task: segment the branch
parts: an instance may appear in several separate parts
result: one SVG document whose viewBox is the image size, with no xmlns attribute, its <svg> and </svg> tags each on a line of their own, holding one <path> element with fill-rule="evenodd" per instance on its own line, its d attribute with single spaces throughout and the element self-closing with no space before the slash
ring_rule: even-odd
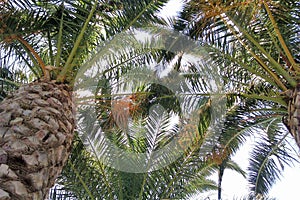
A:
<svg viewBox="0 0 300 200">
<path fill-rule="evenodd" d="M 36 59 L 39 65 L 42 70 L 43 74 L 43 76 L 46 76 L 47 75 L 47 71 L 44 63 L 40 56 L 38 54 L 29 43 L 20 36 L 16 35 L 12 35 L 5 39 L 8 40 L 17 40 L 27 48 L 32 54 Z"/>
</svg>

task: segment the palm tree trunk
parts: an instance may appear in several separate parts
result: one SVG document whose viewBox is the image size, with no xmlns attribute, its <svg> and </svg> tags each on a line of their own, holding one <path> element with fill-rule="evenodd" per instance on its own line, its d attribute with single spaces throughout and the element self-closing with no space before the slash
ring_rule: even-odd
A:
<svg viewBox="0 0 300 200">
<path fill-rule="evenodd" d="M 295 88 L 291 94 L 290 101 L 289 99 L 288 106 L 288 116 L 286 125 L 289 130 L 295 139 L 298 146 L 300 149 L 300 84 L 299 82 L 296 88 Z"/>
<path fill-rule="evenodd" d="M 53 81 L 37 81 L 21 87 L 11 95 L 4 99 L 0 106 L 0 200 L 13 199 L 31 200 L 35 199 L 39 200 L 47 198 L 49 189 L 53 186 L 56 179 L 66 162 L 71 149 L 71 145 L 75 123 L 71 93 L 68 86 L 64 84 L 58 84 Z"/>
<path fill-rule="evenodd" d="M 225 169 L 223 164 L 221 164 L 220 166 L 219 164 L 218 175 L 218 200 L 222 200 L 222 183 L 224 171 Z"/>
</svg>

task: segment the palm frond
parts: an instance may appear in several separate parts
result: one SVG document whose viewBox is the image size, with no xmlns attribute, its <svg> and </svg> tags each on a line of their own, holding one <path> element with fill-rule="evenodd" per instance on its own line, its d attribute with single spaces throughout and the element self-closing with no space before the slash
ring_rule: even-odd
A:
<svg viewBox="0 0 300 200">
<path fill-rule="evenodd" d="M 158 17 L 156 14 L 162 7 L 164 4 L 168 2 L 167 0 L 153 1 L 154 0 L 139 1 L 135 1 L 125 0 L 127 1 L 122 1 L 122 9 L 117 11 L 117 13 L 118 17 L 113 19 L 111 26 L 107 27 L 106 31 L 111 35 L 113 35 L 116 33 L 120 32 L 122 30 L 126 30 L 131 27 L 135 27 L 135 28 L 152 25 L 150 24 L 152 23 L 161 24 L 165 23 L 162 18 Z"/>
<path fill-rule="evenodd" d="M 260 77 L 269 82 L 274 83 L 282 90 L 288 89 L 283 85 L 295 85 L 293 72 L 289 69 L 296 64 L 291 65 L 291 57 L 297 58 L 298 48 L 288 43 L 294 44 L 294 37 L 299 34 L 299 24 L 294 24 L 300 16 L 287 13 L 287 10 L 294 14 L 298 8 L 298 2 L 283 1 L 276 2 L 270 1 L 267 6 L 255 1 L 251 2 L 237 1 L 232 2 L 230 5 L 226 2 L 215 3 L 212 1 L 190 1 L 182 13 L 183 20 L 179 21 L 178 28 L 182 29 L 187 34 L 206 43 L 218 49 L 221 53 L 221 58 L 227 57 L 230 61 L 228 70 L 229 74 L 236 71 L 233 66 L 240 66 L 243 71 L 242 76 L 250 73 Z M 296 26 L 293 30 L 286 28 L 288 26 Z M 284 42 L 280 36 L 286 35 Z M 278 32 L 275 26 L 281 27 Z M 292 57 L 289 52 L 294 52 Z M 223 62 L 224 66 L 229 65 Z M 266 12 L 268 7 L 270 12 Z M 286 80 L 281 80 L 282 76 Z M 283 21 L 286 16 L 287 20 Z M 287 38 L 291 38 L 290 42 Z M 298 70 L 296 65 L 296 71 Z"/>
<path fill-rule="evenodd" d="M 98 55 L 79 72 L 76 88 L 78 95 L 86 93 L 88 98 L 83 97 L 78 112 L 83 116 L 79 120 L 79 130 L 84 141 L 90 147 L 88 150 L 98 162 L 125 172 L 113 173 L 116 178 L 112 183 L 120 189 L 113 193 L 120 197 L 149 199 L 166 198 L 184 198 L 193 192 L 217 188 L 208 177 L 214 172 L 217 167 L 213 160 L 208 160 L 205 156 L 214 146 L 213 127 L 209 131 L 210 122 L 216 123 L 216 116 L 212 121 L 211 114 L 217 115 L 213 108 L 218 103 L 211 103 L 213 98 L 206 89 L 205 82 L 197 83 L 198 78 L 205 70 L 200 70 L 201 66 L 187 64 L 182 68 L 176 69 L 184 72 L 183 78 L 176 78 L 178 74 L 175 67 L 166 60 L 161 60 L 160 53 L 166 52 L 151 48 L 161 41 L 139 42 L 128 33 L 110 41 L 109 45 L 104 45 Z M 146 114 L 135 117 L 126 112 L 128 96 L 139 94 L 135 91 L 146 92 L 145 99 L 150 98 Z M 159 65 L 171 65 L 163 69 L 172 68 L 165 76 L 159 77 L 160 72 Z M 163 100 L 171 97 L 177 99 L 178 103 Z M 136 184 L 127 182 L 130 179 L 136 180 Z M 179 107 L 179 111 L 173 108 L 175 104 Z M 109 173 L 105 170 L 98 173 Z M 178 45 L 176 51 L 181 50 Z M 173 140 L 179 144 L 172 144 Z M 88 126 L 92 121 L 93 126 Z M 178 112 L 184 110 L 184 114 Z M 180 126 L 185 127 L 181 131 Z M 115 121 L 110 121 L 112 117 Z"/>
<path fill-rule="evenodd" d="M 12 74 L 8 69 L 0 67 L 0 101 L 2 101 L 9 93 L 18 88 L 19 85 L 14 81 L 17 79 L 17 75 L 16 74 Z"/>
<path fill-rule="evenodd" d="M 241 168 L 238 163 L 235 162 L 231 160 L 229 160 L 226 164 L 226 169 L 230 169 L 236 172 L 241 175 L 245 178 L 246 178 L 247 172 L 246 172 L 242 169 Z"/>
<path fill-rule="evenodd" d="M 290 156 L 287 152 L 285 148 L 285 142 L 286 138 L 289 133 L 279 134 L 277 129 L 277 133 L 276 137 L 268 138 L 266 136 L 262 136 L 262 141 L 259 141 L 255 146 L 250 156 L 250 161 L 248 171 L 249 169 L 249 179 L 250 187 L 251 191 L 257 195 L 260 194 L 264 196 L 268 193 L 269 190 L 276 180 L 280 179 L 280 175 L 284 169 L 284 165 L 290 165 L 292 160 L 294 160 L 294 158 Z M 276 128 L 281 128 L 277 126 Z"/>
<path fill-rule="evenodd" d="M 37 77 L 41 76 L 41 72 L 39 68 L 40 62 L 38 64 L 36 56 L 31 55 L 33 50 L 42 57 L 43 62 L 47 65 L 54 65 L 59 68 L 52 74 L 55 78 L 59 75 L 60 79 L 65 79 L 66 72 L 68 74 L 67 81 L 72 82 L 76 75 L 77 71 L 84 62 L 88 60 L 93 53 L 96 46 L 103 40 L 111 37 L 115 34 L 127 29 L 134 25 L 138 21 L 145 24 L 151 21 L 163 23 L 155 14 L 167 1 L 136 1 L 120 2 L 84 1 L 80 2 L 68 1 L 23 1 L 13 1 L 3 4 L 3 9 L 1 9 L 1 27 L 3 26 L 1 34 L 3 49 L 5 46 L 14 47 L 14 51 L 6 51 L 5 53 L 9 59 L 15 55 L 31 69 Z M 33 48 L 29 51 L 17 42 L 18 40 L 12 41 L 16 44 L 11 46 L 11 40 L 16 36 L 23 39 Z M 148 17 L 146 21 L 142 22 L 144 17 Z M 33 61 L 29 62 L 30 58 Z M 11 52 L 11 54 L 6 53 Z"/>
<path fill-rule="evenodd" d="M 1 24 L 2 30 L 0 36 L 0 46 L 2 54 L 1 65 L 11 70 L 11 71 L 15 70 L 17 71 L 23 69 L 23 67 L 27 67 L 27 69 L 31 69 L 33 74 L 37 76 L 42 72 L 37 67 L 38 63 L 28 48 L 16 38 L 24 39 L 24 41 L 31 40 L 31 47 L 39 51 L 43 45 L 40 45 L 43 41 L 42 37 L 38 34 L 41 30 L 45 20 L 47 19 L 47 13 L 44 11 L 38 8 L 34 10 L 33 8 L 26 10 L 21 10 L 13 8 L 7 9 L 7 8 L 2 9 L 0 14 L 2 19 Z M 12 62 L 13 59 L 17 62 Z M 23 71 L 26 73 L 26 70 Z"/>
<path fill-rule="evenodd" d="M 89 152 L 85 150 L 84 146 L 80 138 L 77 136 L 73 143 L 73 148 L 72 153 L 67 164 L 64 169 L 60 177 L 56 183 L 62 186 L 59 188 L 53 188 L 51 193 L 53 194 L 52 199 L 60 198 L 55 191 L 60 189 L 64 191 L 68 194 L 74 196 L 78 199 L 85 199 L 108 198 L 113 198 L 112 188 L 116 181 L 114 178 L 113 169 L 111 169 L 98 162 Z"/>
<path fill-rule="evenodd" d="M 85 198 L 94 199 L 91 197 L 101 197 L 106 198 L 112 195 L 117 198 L 139 198 L 146 199 L 169 198 L 183 198 L 199 191 L 203 191 L 216 188 L 213 182 L 207 178 L 214 172 L 216 166 L 213 162 L 205 160 L 201 155 L 201 145 L 203 142 L 203 138 L 198 137 L 194 144 L 175 162 L 157 170 L 143 173 L 137 173 L 121 172 L 111 168 L 102 162 L 104 160 L 99 158 L 99 154 L 90 153 L 84 150 L 82 140 L 75 140 L 74 145 L 74 153 L 65 169 L 64 173 L 58 183 L 64 185 L 64 190 L 70 192 L 80 199 Z M 164 152 L 162 159 L 155 157 L 155 152 L 157 145 L 167 145 L 167 141 L 172 137 L 172 134 L 165 134 L 172 129 L 168 124 L 170 120 L 170 116 L 161 114 L 157 108 L 148 119 L 148 131 L 145 135 L 146 142 L 142 144 L 148 153 L 154 153 L 152 159 L 158 159 L 158 162 L 165 162 L 168 156 L 168 152 Z M 115 137 L 110 139 L 115 141 L 124 142 L 123 150 L 136 152 L 137 150 L 131 147 L 139 144 L 135 142 L 141 139 L 137 135 L 137 130 L 133 135 L 116 134 L 116 132 L 111 132 L 108 134 L 115 134 Z M 104 146 L 105 140 L 100 140 L 99 135 L 95 134 L 95 140 L 89 140 L 94 143 L 93 148 Z M 106 151 L 107 155 L 111 157 L 121 156 L 113 151 L 109 151 L 104 149 L 100 152 Z M 201 131 L 207 130 L 207 125 L 204 119 Z M 133 142 L 129 146 L 126 137 L 130 137 Z M 174 134 L 178 131 L 175 126 Z M 126 164 L 126 162 L 122 162 L 122 167 Z M 104 181 L 109 179 L 109 183 Z M 140 129 L 136 126 L 135 130 Z M 205 137 L 205 133 L 201 134 Z M 134 163 L 138 165 L 141 163 Z M 158 134 L 158 137 L 154 137 Z"/>
</svg>

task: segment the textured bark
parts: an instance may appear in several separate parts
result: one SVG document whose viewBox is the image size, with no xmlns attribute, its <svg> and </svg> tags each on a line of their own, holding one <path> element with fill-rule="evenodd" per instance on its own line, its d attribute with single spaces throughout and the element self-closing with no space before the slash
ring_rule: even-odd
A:
<svg viewBox="0 0 300 200">
<path fill-rule="evenodd" d="M 295 139 L 298 146 L 300 149 L 300 82 L 291 94 L 290 99 L 288 103 L 288 116 L 287 120 L 286 125 L 291 133 Z"/>
<path fill-rule="evenodd" d="M 14 93 L 6 98 L 0 105 L 0 200 L 13 199 L 31 200 L 35 199 L 39 200 L 47 198 L 49 189 L 52 187 L 57 177 L 61 172 L 70 152 L 71 143 L 75 124 L 72 99 L 68 86 L 61 84 L 57 84 L 54 82 L 39 81 L 22 86 Z"/>
</svg>

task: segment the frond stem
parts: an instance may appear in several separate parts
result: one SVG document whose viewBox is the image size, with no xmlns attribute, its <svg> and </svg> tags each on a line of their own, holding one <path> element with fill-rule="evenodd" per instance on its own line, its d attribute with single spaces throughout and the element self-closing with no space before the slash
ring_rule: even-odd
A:
<svg viewBox="0 0 300 200">
<path fill-rule="evenodd" d="M 145 7 L 144 8 L 141 12 L 137 14 L 135 18 L 126 26 L 125 30 L 131 27 L 142 15 L 151 5 L 152 4 L 156 2 L 156 0 L 153 0 Z"/>
<path fill-rule="evenodd" d="M 285 85 L 281 82 L 279 77 L 273 72 L 269 69 L 269 67 L 265 64 L 263 60 L 256 55 L 242 40 L 235 32 L 236 32 L 233 28 L 233 27 L 229 25 L 226 19 L 223 19 L 225 18 L 221 16 L 222 20 L 235 36 L 238 40 L 255 59 L 269 75 L 273 78 L 276 83 L 283 91 L 287 91 L 287 89 Z M 251 41 L 247 36 L 251 37 L 254 41 L 254 39 L 246 33 L 243 32 L 246 32 L 242 30 L 241 32 L 246 35 L 247 38 Z M 234 19 L 228 19 L 234 23 L 234 25 L 238 27 L 239 30 L 241 28 L 232 20 Z"/>
<path fill-rule="evenodd" d="M 60 19 L 60 23 L 59 30 L 57 38 L 57 52 L 55 60 L 55 66 L 58 67 L 60 66 L 60 60 L 62 49 L 62 44 L 63 28 L 63 15 L 64 17 L 63 13 Z M 65 7 L 61 8 L 64 9 L 64 8 Z"/>
<path fill-rule="evenodd" d="M 89 198 L 94 199 L 95 199 L 92 194 L 88 187 L 82 179 L 82 175 L 80 175 L 80 174 L 75 168 L 74 164 L 72 163 L 70 163 L 72 169 L 75 173 L 77 177 L 78 177 L 80 182 L 82 185 L 84 189 L 88 194 Z"/>
<path fill-rule="evenodd" d="M 225 57 L 229 58 L 231 60 L 241 66 L 245 69 L 249 71 L 250 73 L 254 74 L 259 77 L 260 77 L 272 85 L 276 86 L 277 87 L 279 86 L 273 81 L 275 80 L 273 80 L 269 77 L 252 68 L 246 64 L 234 57 L 229 55 L 229 54 L 224 53 L 225 55 Z"/>
<path fill-rule="evenodd" d="M 240 95 L 245 97 L 248 98 L 257 99 L 270 101 L 278 103 L 284 106 L 287 106 L 286 102 L 281 98 L 277 96 L 272 97 L 263 95 L 255 94 L 251 94 L 241 93 Z"/>
<path fill-rule="evenodd" d="M 57 78 L 57 79 L 59 82 L 63 82 L 66 78 L 66 74 L 73 69 L 74 65 L 71 64 L 81 43 L 85 33 L 97 7 L 99 1 L 96 1 L 93 6 L 78 36 L 71 51 L 63 68 L 59 74 Z"/>
<path fill-rule="evenodd" d="M 270 63 L 274 68 L 275 72 L 276 71 L 286 79 L 288 83 L 290 83 L 294 88 L 297 84 L 297 83 L 283 68 L 279 63 L 272 58 L 272 57 L 254 38 L 231 17 L 228 15 L 225 16 L 228 17 L 229 21 L 231 21 L 244 36 L 253 44 L 259 49 L 264 56 L 266 56 Z M 269 66 L 264 66 L 264 68 L 272 77 L 276 78 L 275 81 L 279 83 L 277 84 L 280 84 L 282 89 L 284 89 L 285 92 L 287 89 L 282 83 L 276 74 L 271 71 L 268 67 Z M 222 19 L 226 25 L 232 29 L 232 28 L 228 23 L 226 19 L 223 19 L 225 18 L 221 16 Z M 253 55 L 257 58 L 259 58 L 259 60 L 257 61 L 261 62 L 262 61 L 253 51 Z M 240 38 L 240 37 L 235 34 L 237 36 L 236 37 Z M 244 46 L 246 45 L 242 43 Z M 250 50 L 249 47 L 248 50 Z"/>
<path fill-rule="evenodd" d="M 50 31 L 47 31 L 47 36 L 49 47 L 49 52 L 50 62 L 53 67 L 54 63 L 53 56 L 54 58 L 53 53 L 53 49 L 51 40 Z"/>
<path fill-rule="evenodd" d="M 43 75 L 46 75 L 47 73 L 45 66 L 45 64 L 41 58 L 38 54 L 28 42 L 20 36 L 16 35 L 14 35 L 10 37 L 10 39 L 15 40 L 17 40 L 26 47 L 35 58 L 37 61 L 41 69 L 42 69 Z"/>
<path fill-rule="evenodd" d="M 300 71 L 300 70 L 290 51 L 286 44 L 284 40 L 274 17 L 269 7 L 265 1 L 263 1 L 264 6 L 267 12 L 273 26 L 279 41 L 288 59 L 291 64 L 291 67 L 296 71 Z"/>
</svg>

